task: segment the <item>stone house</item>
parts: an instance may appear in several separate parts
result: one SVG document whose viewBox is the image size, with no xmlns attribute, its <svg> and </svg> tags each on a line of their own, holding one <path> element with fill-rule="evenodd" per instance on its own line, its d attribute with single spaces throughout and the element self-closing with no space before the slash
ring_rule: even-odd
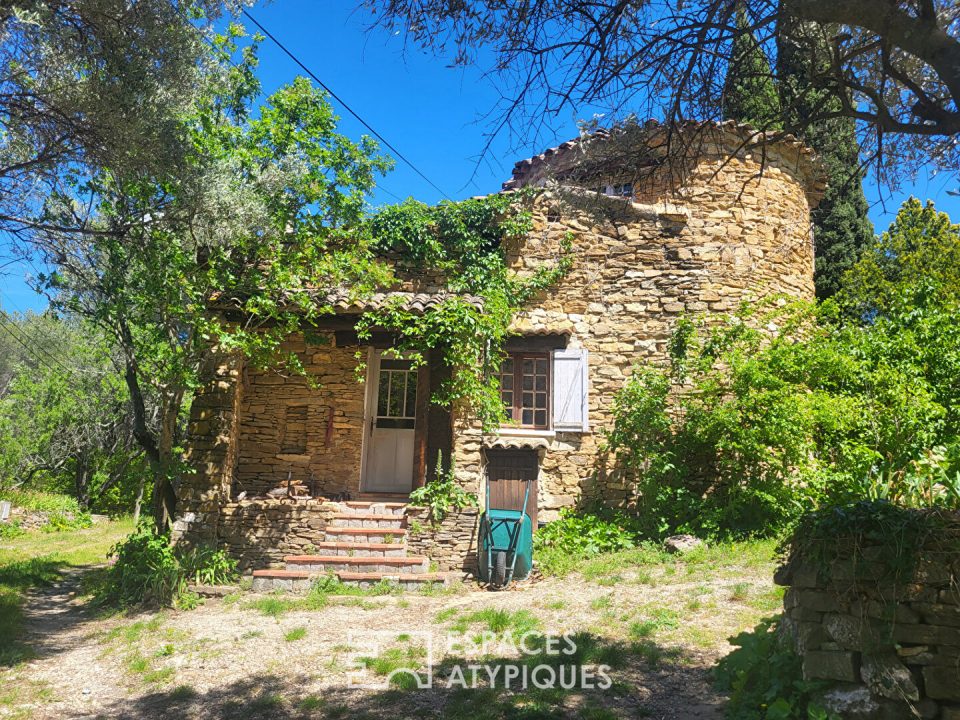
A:
<svg viewBox="0 0 960 720">
<path fill-rule="evenodd" d="M 667 359 L 666 345 L 678 315 L 733 311 L 743 299 L 781 293 L 802 298 L 813 298 L 813 253 L 810 212 L 824 191 L 822 172 L 811 151 L 790 137 L 753 148 L 753 130 L 727 123 L 684 126 L 675 136 L 699 138 L 685 147 L 680 164 L 657 162 L 657 150 L 674 135 L 659 126 L 644 126 L 645 160 L 631 168 L 605 133 L 575 140 L 517 164 L 504 192 L 526 186 L 543 187 L 533 202 L 534 230 L 523 240 L 504 248 L 511 267 L 521 273 L 556 258 L 565 239 L 572 240 L 573 268 L 561 282 L 516 317 L 501 374 L 501 391 L 509 421 L 496 433 L 484 433 L 471 416 L 427 402 L 446 370 L 432 360 L 417 371 L 404 361 L 381 356 L 392 340 L 386 335 L 361 345 L 353 327 L 360 313 L 390 297 L 420 311 L 444 299 L 444 290 L 425 281 L 367 299 L 362 306 L 338 299 L 320 345 L 294 336 L 287 342 L 320 386 L 312 390 L 303 380 L 245 367 L 241 358 L 211 354 L 207 382 L 193 403 L 187 459 L 194 470 L 179 487 L 179 510 L 173 533 L 178 540 L 224 542 L 263 583 L 295 584 L 322 570 L 339 571 L 344 578 L 372 582 L 386 576 L 432 578 L 425 570 L 467 570 L 474 552 L 476 509 L 453 514 L 436 528 L 404 501 L 411 490 L 427 481 L 437 452 L 452 458 L 459 483 L 479 495 L 487 476 L 508 496 L 524 477 L 536 480 L 529 512 L 543 523 L 587 494 L 617 505 L 629 501 L 630 489 L 604 468 L 601 431 L 609 425 L 612 399 L 638 361 Z M 366 378 L 356 378 L 358 352 L 366 361 Z M 285 561 L 287 571 L 269 569 Z"/>
</svg>

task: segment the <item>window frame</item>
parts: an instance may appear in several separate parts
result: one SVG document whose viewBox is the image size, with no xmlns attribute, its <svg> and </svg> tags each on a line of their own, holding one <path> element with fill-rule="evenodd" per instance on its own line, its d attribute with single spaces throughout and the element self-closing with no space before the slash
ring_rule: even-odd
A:
<svg viewBox="0 0 960 720">
<path fill-rule="evenodd" d="M 525 351 L 507 351 L 503 360 L 511 360 L 513 364 L 513 383 L 512 396 L 513 400 L 508 417 L 505 417 L 503 426 L 520 428 L 530 430 L 549 430 L 552 426 L 553 378 L 551 353 L 547 352 Z M 546 419 L 545 424 L 522 424 L 522 394 L 523 361 L 528 359 L 535 361 L 540 360 L 544 361 L 546 368 L 546 387 L 544 391 L 533 390 L 534 393 L 543 392 L 546 396 L 546 405 L 545 409 Z M 504 377 L 502 370 L 498 372 L 498 378 L 501 400 L 503 400 L 502 378 Z M 537 407 L 527 409 L 533 411 L 535 420 Z M 504 402 L 504 411 L 509 408 Z"/>
</svg>

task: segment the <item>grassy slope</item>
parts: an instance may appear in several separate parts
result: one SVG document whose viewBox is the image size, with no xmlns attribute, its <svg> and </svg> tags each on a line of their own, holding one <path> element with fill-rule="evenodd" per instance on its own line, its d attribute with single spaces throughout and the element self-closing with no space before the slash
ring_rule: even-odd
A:
<svg viewBox="0 0 960 720">
<path fill-rule="evenodd" d="M 82 567 L 103 563 L 111 546 L 132 531 L 132 523 L 126 520 L 99 523 L 87 529 L 50 533 L 37 531 L 12 539 L 0 540 L 0 636 L 8 640 L 0 650 L 0 667 L 15 665 L 29 655 L 29 649 L 21 639 L 22 610 L 25 594 L 32 588 L 48 585 L 56 580 L 63 568 Z"/>
</svg>

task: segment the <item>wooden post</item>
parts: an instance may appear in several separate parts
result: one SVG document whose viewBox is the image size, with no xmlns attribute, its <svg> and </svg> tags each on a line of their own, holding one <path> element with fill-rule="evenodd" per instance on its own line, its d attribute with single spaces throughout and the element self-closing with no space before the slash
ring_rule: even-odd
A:
<svg viewBox="0 0 960 720">
<path fill-rule="evenodd" d="M 427 451 L 428 429 L 428 417 L 430 402 L 430 371 L 429 361 L 419 367 L 417 374 L 417 387 L 415 417 L 414 456 L 413 488 L 421 487 L 425 484 L 428 464 Z"/>
</svg>

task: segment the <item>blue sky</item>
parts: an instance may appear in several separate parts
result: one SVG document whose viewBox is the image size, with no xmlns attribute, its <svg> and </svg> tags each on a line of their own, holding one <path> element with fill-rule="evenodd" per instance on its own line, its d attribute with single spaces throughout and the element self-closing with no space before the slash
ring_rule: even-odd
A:
<svg viewBox="0 0 960 720">
<path fill-rule="evenodd" d="M 478 68 L 449 68 L 445 60 L 404 45 L 403 38 L 380 31 L 365 32 L 368 16 L 357 10 L 358 0 L 278 0 L 252 8 L 252 14 L 259 20 L 359 114 L 397 148 L 452 199 L 493 192 L 508 178 L 514 162 L 577 135 L 577 115 L 554 119 L 555 133 L 535 139 L 497 138 L 484 158 L 478 162 L 490 124 L 483 118 L 495 105 L 499 95 Z M 960 185 L 957 175 L 943 175 L 906 182 L 899 193 L 881 192 L 869 181 L 865 189 L 872 206 L 870 216 L 879 231 L 886 228 L 901 202 L 910 195 L 934 200 L 937 206 L 960 222 L 960 198 L 948 196 L 944 190 Z M 40 310 L 46 302 L 29 289 L 23 275 L 36 271 L 20 263 L 4 266 L 10 253 L 0 240 L 0 307 L 8 311 Z M 443 197 L 406 165 L 398 162 L 396 169 L 383 180 L 372 201 L 376 205 L 411 196 L 432 204 Z M 259 74 L 267 94 L 298 74 L 300 69 L 270 41 L 263 42 Z M 368 131 L 340 107 L 341 131 L 354 138 Z"/>
</svg>

